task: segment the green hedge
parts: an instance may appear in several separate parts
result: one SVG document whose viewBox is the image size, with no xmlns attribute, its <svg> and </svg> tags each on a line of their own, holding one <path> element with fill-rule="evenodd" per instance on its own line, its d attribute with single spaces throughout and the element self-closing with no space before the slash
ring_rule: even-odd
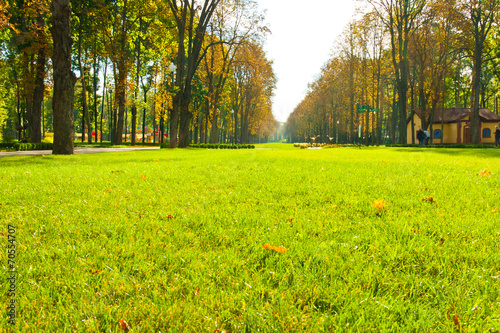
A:
<svg viewBox="0 0 500 333">
<path fill-rule="evenodd" d="M 190 147 L 195 148 L 216 149 L 254 149 L 255 147 L 254 145 L 246 144 L 207 144 L 202 143 L 198 144 L 191 144 Z"/>
<path fill-rule="evenodd" d="M 405 147 L 420 148 L 418 147 L 425 148 L 490 148 L 494 147 L 492 145 L 482 144 L 475 145 L 471 144 L 457 144 L 439 145 L 435 145 L 429 144 L 431 145 L 420 146 L 417 144 L 387 144 L 386 147 Z"/>
<path fill-rule="evenodd" d="M 38 150 L 52 150 L 53 148 L 53 144 L 51 143 L 15 143 L 13 148 L 17 151 L 21 151 Z"/>
<path fill-rule="evenodd" d="M 201 143 L 199 144 L 190 144 L 191 149 L 192 148 L 196 148 L 215 149 L 254 149 L 255 147 L 254 145 L 246 144 L 207 144 Z M 160 148 L 170 148 L 169 143 L 164 143 L 160 145 Z"/>
<path fill-rule="evenodd" d="M 14 149 L 16 143 L 12 142 L 4 142 L 0 143 L 0 149 L 4 148 L 5 149 Z"/>
</svg>

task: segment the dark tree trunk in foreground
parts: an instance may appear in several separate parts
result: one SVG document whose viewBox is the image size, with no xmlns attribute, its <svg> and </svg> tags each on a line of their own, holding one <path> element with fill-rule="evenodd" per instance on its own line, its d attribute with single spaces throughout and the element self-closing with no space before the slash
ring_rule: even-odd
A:
<svg viewBox="0 0 500 333">
<path fill-rule="evenodd" d="M 71 56 L 72 42 L 70 22 L 71 13 L 70 0 L 52 0 L 52 26 L 53 46 L 54 50 L 53 55 L 53 77 L 54 81 L 53 96 L 53 115 L 54 135 L 53 154 L 74 154 L 73 134 L 73 117 L 74 95 L 74 87 L 76 80 L 76 76 L 71 70 Z"/>
</svg>

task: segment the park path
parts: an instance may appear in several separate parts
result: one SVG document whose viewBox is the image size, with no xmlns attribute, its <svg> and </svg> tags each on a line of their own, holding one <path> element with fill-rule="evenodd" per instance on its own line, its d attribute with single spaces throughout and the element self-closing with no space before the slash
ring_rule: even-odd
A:
<svg viewBox="0 0 500 333">
<path fill-rule="evenodd" d="M 116 152 L 129 151 L 146 150 L 161 149 L 158 147 L 141 147 L 119 148 L 95 148 L 79 147 L 75 147 L 74 151 L 76 155 L 77 154 L 95 153 Z M 0 157 L 19 156 L 47 155 L 51 155 L 53 150 L 33 150 L 31 151 L 20 151 L 0 152 Z"/>
</svg>

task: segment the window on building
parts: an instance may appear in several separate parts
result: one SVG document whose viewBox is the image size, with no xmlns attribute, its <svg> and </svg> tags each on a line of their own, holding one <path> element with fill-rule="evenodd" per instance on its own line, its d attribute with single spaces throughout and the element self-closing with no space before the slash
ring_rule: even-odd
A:
<svg viewBox="0 0 500 333">
<path fill-rule="evenodd" d="M 439 129 L 435 129 L 434 132 L 434 138 L 439 139 L 442 137 L 442 131 Z"/>
<path fill-rule="evenodd" d="M 491 130 L 489 128 L 485 128 L 484 130 L 483 128 L 483 138 L 490 138 L 491 136 Z"/>
</svg>

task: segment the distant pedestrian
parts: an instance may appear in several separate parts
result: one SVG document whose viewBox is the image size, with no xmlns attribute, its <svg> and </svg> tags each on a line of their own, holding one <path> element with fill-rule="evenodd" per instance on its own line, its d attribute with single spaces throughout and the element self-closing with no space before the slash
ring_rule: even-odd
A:
<svg viewBox="0 0 500 333">
<path fill-rule="evenodd" d="M 495 142 L 496 148 L 499 148 L 500 144 L 500 128 L 497 126 L 495 126 Z"/>
<path fill-rule="evenodd" d="M 422 146 L 424 141 L 424 136 L 423 131 L 422 129 L 418 129 L 416 133 L 418 141 L 419 141 L 419 146 Z"/>
<path fill-rule="evenodd" d="M 424 145 L 428 145 L 430 139 L 430 135 L 427 130 L 425 130 L 423 131 L 424 137 Z"/>
</svg>

